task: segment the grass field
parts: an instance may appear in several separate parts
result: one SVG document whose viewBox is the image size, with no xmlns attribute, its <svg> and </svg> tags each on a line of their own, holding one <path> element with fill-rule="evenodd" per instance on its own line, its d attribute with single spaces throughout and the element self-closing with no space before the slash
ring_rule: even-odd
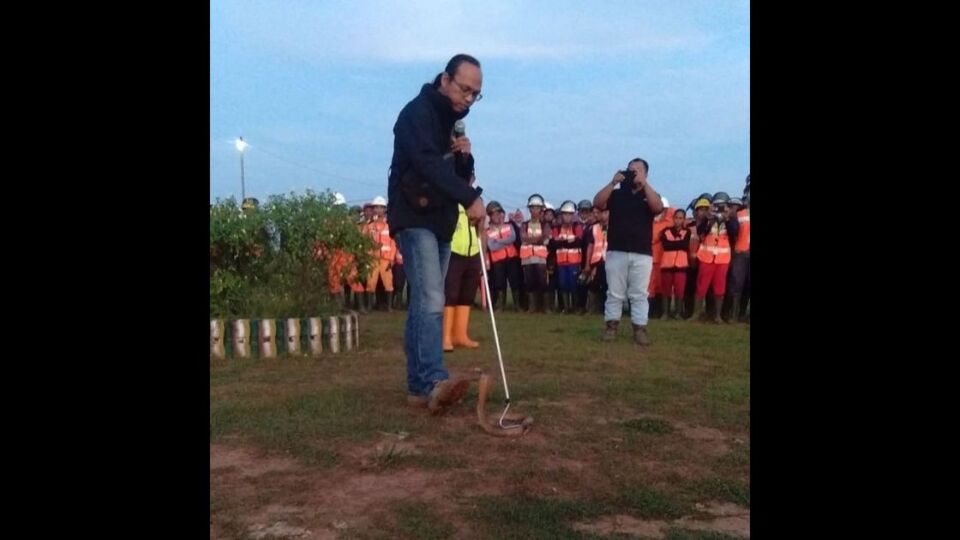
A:
<svg viewBox="0 0 960 540">
<path fill-rule="evenodd" d="M 476 386 L 446 416 L 436 417 L 405 405 L 405 361 L 402 351 L 403 313 L 375 313 L 361 317 L 361 352 L 320 358 L 211 363 L 211 538 L 629 538 L 716 539 L 749 537 L 750 488 L 749 326 L 652 321 L 648 330 L 654 346 L 643 350 L 631 344 L 629 319 L 624 318 L 617 343 L 602 344 L 600 316 L 501 314 L 497 318 L 514 410 L 534 416 L 534 430 L 520 439 L 500 439 L 484 434 L 475 423 Z M 469 335 L 483 344 L 479 349 L 444 355 L 452 373 L 481 367 L 500 378 L 489 320 L 484 312 L 473 310 Z M 487 414 L 501 412 L 502 388 L 498 383 Z"/>
</svg>

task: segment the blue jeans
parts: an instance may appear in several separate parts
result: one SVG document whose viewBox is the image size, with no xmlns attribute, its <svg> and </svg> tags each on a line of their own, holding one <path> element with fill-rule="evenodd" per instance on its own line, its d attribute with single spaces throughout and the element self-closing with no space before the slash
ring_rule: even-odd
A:
<svg viewBox="0 0 960 540">
<path fill-rule="evenodd" d="M 608 288 L 605 306 L 605 321 L 618 321 L 622 318 L 624 300 L 629 297 L 630 302 L 631 320 L 633 324 L 644 326 L 648 323 L 648 289 L 653 263 L 652 256 L 637 253 L 616 251 L 607 251 L 605 259 L 605 269 Z"/>
<path fill-rule="evenodd" d="M 565 292 L 572 292 L 576 290 L 577 282 L 577 278 L 579 271 L 579 265 L 557 265 L 558 287 L 559 290 Z"/>
<path fill-rule="evenodd" d="M 444 284 L 451 253 L 450 242 L 439 241 L 432 231 L 421 228 L 410 228 L 397 233 L 407 279 L 409 300 L 404 338 L 404 349 L 407 359 L 407 381 L 409 394 L 425 396 L 429 395 L 435 383 L 449 378 L 449 374 L 443 364 L 442 321 L 444 305 Z"/>
</svg>

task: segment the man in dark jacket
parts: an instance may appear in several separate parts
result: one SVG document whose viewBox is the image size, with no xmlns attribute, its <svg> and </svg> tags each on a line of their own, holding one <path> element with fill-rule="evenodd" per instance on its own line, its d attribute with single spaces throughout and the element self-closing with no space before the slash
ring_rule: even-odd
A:
<svg viewBox="0 0 960 540">
<path fill-rule="evenodd" d="M 392 236 L 398 239 L 405 266 L 409 290 L 409 302 L 404 341 L 407 364 L 408 403 L 415 406 L 426 406 L 436 415 L 461 399 L 470 384 L 466 378 L 451 378 L 443 363 L 442 322 L 445 277 L 451 253 L 450 244 L 457 222 L 459 204 L 466 208 L 468 219 L 475 223 L 486 217 L 480 189 L 471 187 L 468 182 L 474 171 L 469 138 L 454 135 L 454 123 L 468 114 L 471 106 L 481 98 L 482 75 L 479 62 L 469 55 L 459 54 L 452 58 L 442 72 L 402 109 L 394 126 L 395 143 L 389 178 L 388 218 Z"/>
</svg>

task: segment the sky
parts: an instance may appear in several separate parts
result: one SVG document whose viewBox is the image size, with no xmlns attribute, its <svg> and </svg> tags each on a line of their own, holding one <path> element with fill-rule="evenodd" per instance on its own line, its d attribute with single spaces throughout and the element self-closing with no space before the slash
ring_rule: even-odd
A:
<svg viewBox="0 0 960 540">
<path fill-rule="evenodd" d="M 213 0 L 210 5 L 210 201 L 241 196 L 241 157 L 233 142 L 241 135 L 248 144 L 243 156 L 246 193 L 263 201 L 271 194 L 329 190 L 341 192 L 354 205 L 387 193 L 387 175 L 393 151 L 393 126 L 400 109 L 458 53 L 472 54 L 482 63 L 484 96 L 464 119 L 485 201 L 497 200 L 509 210 L 524 206 L 530 194 L 539 193 L 557 208 L 565 200 L 591 199 L 634 156 L 650 162 L 649 183 L 674 206 L 684 207 L 699 193 L 721 191 L 740 197 L 749 168 L 750 116 L 749 2 L 732 0 L 616 1 L 365 1 L 319 0 L 253 1 Z"/>
</svg>

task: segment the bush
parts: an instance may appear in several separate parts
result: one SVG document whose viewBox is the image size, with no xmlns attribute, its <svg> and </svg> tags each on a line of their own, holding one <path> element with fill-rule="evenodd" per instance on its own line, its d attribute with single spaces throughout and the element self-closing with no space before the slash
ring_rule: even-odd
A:
<svg viewBox="0 0 960 540">
<path fill-rule="evenodd" d="M 273 195 L 258 209 L 244 213 L 233 198 L 217 202 L 210 208 L 210 310 L 212 318 L 269 318 L 313 316 L 328 308 L 331 302 L 327 281 L 327 273 L 331 252 L 342 250 L 356 258 L 361 276 L 365 275 L 371 261 L 369 251 L 373 246 L 372 240 L 360 232 L 355 219 L 344 206 L 335 206 L 331 193 L 317 194 L 308 190 L 305 194 Z"/>
</svg>

